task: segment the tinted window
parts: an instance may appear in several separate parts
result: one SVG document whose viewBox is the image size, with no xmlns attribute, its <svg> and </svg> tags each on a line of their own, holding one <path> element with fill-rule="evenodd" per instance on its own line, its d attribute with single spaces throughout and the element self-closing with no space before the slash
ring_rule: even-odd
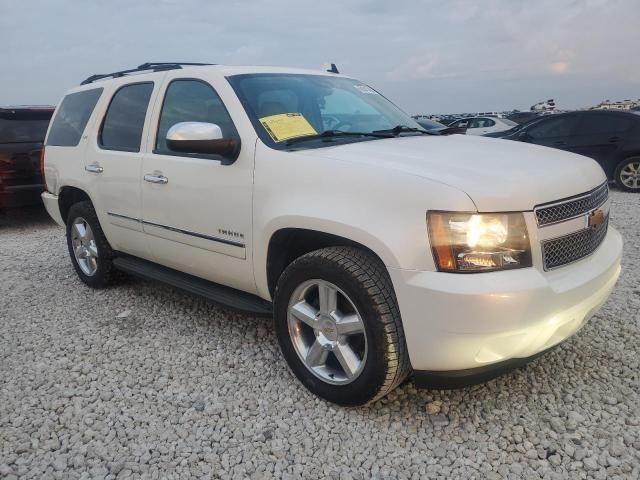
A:
<svg viewBox="0 0 640 480">
<path fill-rule="evenodd" d="M 201 81 L 193 80 L 177 80 L 172 82 L 167 89 L 160 117 L 156 143 L 155 153 L 176 154 L 166 146 L 166 136 L 169 129 L 177 123 L 191 121 L 217 124 L 221 128 L 224 138 L 237 137 L 237 133 L 230 116 L 220 98 L 211 86 Z M 187 157 L 189 155 L 180 153 Z"/>
<path fill-rule="evenodd" d="M 4 111 L 0 109 L 0 144 L 7 143 L 24 143 L 41 142 L 45 139 L 46 132 L 52 113 L 51 111 L 9 110 Z"/>
<path fill-rule="evenodd" d="M 153 90 L 153 83 L 142 83 L 124 86 L 114 94 L 104 119 L 99 141 L 101 148 L 112 150 L 138 152 L 140 147 L 145 118 L 151 94 Z"/>
<path fill-rule="evenodd" d="M 582 116 L 580 128 L 580 133 L 585 135 L 607 133 L 622 133 L 628 130 L 632 124 L 631 120 L 619 115 L 599 114 L 590 115 L 586 114 Z"/>
<path fill-rule="evenodd" d="M 577 122 L 575 116 L 568 116 L 566 117 L 562 117 L 547 119 L 537 123 L 527 130 L 527 134 L 531 137 L 535 139 L 554 137 L 564 137 L 572 135 L 575 133 L 575 129 Z"/>
<path fill-rule="evenodd" d="M 52 146 L 77 146 L 83 133 L 87 123 L 103 90 L 102 88 L 98 88 L 74 93 L 65 96 L 55 115 L 47 140 L 47 145 Z"/>
</svg>

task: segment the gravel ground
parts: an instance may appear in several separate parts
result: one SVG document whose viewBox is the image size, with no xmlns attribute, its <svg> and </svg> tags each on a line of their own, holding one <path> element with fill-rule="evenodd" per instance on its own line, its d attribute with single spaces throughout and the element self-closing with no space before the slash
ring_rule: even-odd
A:
<svg viewBox="0 0 640 480">
<path fill-rule="evenodd" d="M 271 322 L 231 313 L 192 296 L 133 279 L 107 290 L 95 291 L 82 285 L 71 268 L 62 231 L 40 210 L 21 210 L 0 219 L 0 478 L 330 478 L 334 479 L 397 478 L 640 478 L 640 196 L 613 191 L 613 222 L 622 232 L 626 243 L 623 274 L 608 304 L 574 338 L 527 367 L 480 386 L 456 391 L 419 391 L 409 382 L 369 408 L 341 409 L 311 396 L 289 373 L 279 353 Z"/>
</svg>

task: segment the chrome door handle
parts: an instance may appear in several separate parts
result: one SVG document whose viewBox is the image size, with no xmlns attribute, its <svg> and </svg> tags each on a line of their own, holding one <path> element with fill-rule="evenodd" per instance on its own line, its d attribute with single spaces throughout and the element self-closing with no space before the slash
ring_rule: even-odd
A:
<svg viewBox="0 0 640 480">
<path fill-rule="evenodd" d="M 92 164 L 90 164 L 85 166 L 85 170 L 92 173 L 102 173 L 103 171 L 103 167 L 102 167 L 96 163 Z"/>
<path fill-rule="evenodd" d="M 160 174 L 154 174 L 145 174 L 143 178 L 144 178 L 144 180 L 151 183 L 162 184 L 167 184 L 168 182 L 168 178 Z"/>
</svg>

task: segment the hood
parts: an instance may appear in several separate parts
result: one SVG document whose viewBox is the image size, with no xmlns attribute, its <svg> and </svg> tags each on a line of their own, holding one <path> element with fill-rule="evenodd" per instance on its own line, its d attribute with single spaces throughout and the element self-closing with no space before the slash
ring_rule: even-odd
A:
<svg viewBox="0 0 640 480">
<path fill-rule="evenodd" d="M 604 182 L 607 178 L 600 166 L 592 159 L 563 151 L 514 141 L 461 135 L 446 136 L 409 136 L 390 139 L 375 140 L 295 152 L 304 155 L 353 162 L 380 167 L 422 177 L 454 187 L 467 193 L 481 212 L 502 211 L 527 211 L 540 204 L 565 198 L 591 190 Z"/>
</svg>

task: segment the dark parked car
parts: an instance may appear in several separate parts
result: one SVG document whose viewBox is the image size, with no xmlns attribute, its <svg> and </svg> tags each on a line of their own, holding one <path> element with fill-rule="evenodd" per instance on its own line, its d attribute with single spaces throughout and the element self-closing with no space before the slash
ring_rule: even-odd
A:
<svg viewBox="0 0 640 480">
<path fill-rule="evenodd" d="M 40 195 L 44 188 L 44 183 L 40 165 L 40 159 L 42 146 L 49 122 L 55 107 L 46 107 L 0 107 L 0 209 L 5 208 L 37 204 L 41 202 Z"/>
<path fill-rule="evenodd" d="M 465 128 L 453 127 L 449 127 L 439 122 L 430 119 L 424 118 L 420 118 L 415 121 L 426 130 L 430 132 L 435 133 L 442 135 L 448 135 L 458 133 L 463 134 L 467 131 Z"/>
<path fill-rule="evenodd" d="M 619 188 L 627 191 L 640 192 L 640 114 L 627 112 L 603 111 L 579 111 L 569 113 L 544 116 L 502 132 L 488 134 L 487 136 L 527 142 L 566 150 L 593 158 L 601 165 L 610 180 L 615 181 Z"/>
</svg>

